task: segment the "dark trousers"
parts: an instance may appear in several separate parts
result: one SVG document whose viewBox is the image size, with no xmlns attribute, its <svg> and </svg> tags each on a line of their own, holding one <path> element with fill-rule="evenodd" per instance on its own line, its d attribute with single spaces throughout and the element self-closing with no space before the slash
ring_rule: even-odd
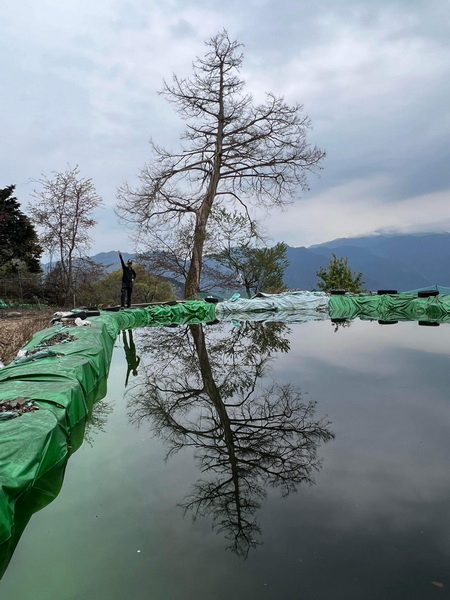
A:
<svg viewBox="0 0 450 600">
<path fill-rule="evenodd" d="M 121 291 L 121 306 L 124 307 L 126 301 L 126 305 L 128 308 L 131 306 L 132 286 L 133 285 L 126 284 L 122 284 Z"/>
</svg>

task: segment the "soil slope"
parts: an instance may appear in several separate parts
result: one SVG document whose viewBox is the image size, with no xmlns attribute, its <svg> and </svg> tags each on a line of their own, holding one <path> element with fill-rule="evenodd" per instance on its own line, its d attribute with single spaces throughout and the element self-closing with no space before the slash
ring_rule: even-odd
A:
<svg viewBox="0 0 450 600">
<path fill-rule="evenodd" d="M 52 318 L 54 314 L 54 309 L 28 310 L 22 310 L 14 311 L 7 309 L 0 309 L 0 361 L 5 365 L 9 363 L 16 355 L 18 351 L 31 337 L 36 332 L 50 326 Z"/>
</svg>

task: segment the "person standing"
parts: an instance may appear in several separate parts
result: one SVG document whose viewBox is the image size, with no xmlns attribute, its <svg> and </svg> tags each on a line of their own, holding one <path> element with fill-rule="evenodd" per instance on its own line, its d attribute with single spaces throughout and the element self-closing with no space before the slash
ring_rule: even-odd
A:
<svg viewBox="0 0 450 600">
<path fill-rule="evenodd" d="M 118 251 L 122 267 L 123 272 L 122 276 L 121 295 L 121 307 L 124 308 L 126 303 L 127 308 L 130 308 L 131 304 L 131 299 L 133 287 L 134 280 L 136 279 L 136 273 L 132 266 L 132 261 L 128 260 L 126 264 L 123 259 L 121 251 Z"/>
</svg>

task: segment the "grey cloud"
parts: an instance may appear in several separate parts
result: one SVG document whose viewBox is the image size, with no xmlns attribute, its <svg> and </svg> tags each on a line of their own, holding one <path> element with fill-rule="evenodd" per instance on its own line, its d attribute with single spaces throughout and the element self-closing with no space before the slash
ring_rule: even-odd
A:
<svg viewBox="0 0 450 600">
<path fill-rule="evenodd" d="M 175 38 L 182 39 L 188 37 L 194 37 L 196 32 L 193 26 L 189 22 L 182 18 L 177 24 L 171 27 L 171 30 Z"/>
<path fill-rule="evenodd" d="M 244 44 L 245 74 L 251 88 L 285 95 L 289 102 L 302 101 L 314 127 L 309 139 L 328 153 L 320 179 L 310 177 L 311 197 L 345 183 L 381 175 L 392 181 L 379 200 L 387 204 L 412 196 L 450 188 L 448 163 L 450 47 L 447 1 L 381 0 L 375 4 L 359 0 L 325 0 L 321 2 L 264 1 L 172 0 L 157 7 L 140 0 L 121 2 L 105 0 L 89 9 L 87 3 L 52 4 L 51 0 L 40 8 L 39 15 L 0 7 L 2 52 L 0 62 L 5 83 L 0 100 L 0 108 L 4 117 L 3 134 L 9 143 L 0 150 L 2 185 L 27 181 L 31 177 L 84 160 L 83 175 L 95 177 L 99 191 L 105 190 L 112 215 L 114 187 L 134 178 L 149 156 L 148 139 L 176 148 L 182 124 L 171 108 L 157 94 L 163 79 L 181 71 L 177 61 L 183 61 L 184 70 L 203 48 L 205 24 L 217 27 L 207 35 L 213 35 L 222 27 Z"/>
</svg>

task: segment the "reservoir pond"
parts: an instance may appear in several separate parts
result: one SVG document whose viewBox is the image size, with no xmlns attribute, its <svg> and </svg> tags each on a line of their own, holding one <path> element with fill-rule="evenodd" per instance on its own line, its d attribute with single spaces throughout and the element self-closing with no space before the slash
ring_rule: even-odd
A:
<svg viewBox="0 0 450 600">
<path fill-rule="evenodd" d="M 123 331 L 117 339 L 106 386 L 84 430 L 84 441 L 67 463 L 62 486 L 55 499 L 32 516 L 24 530 L 0 583 L 0 600 L 374 600 L 424 600 L 450 597 L 450 325 L 420 326 L 418 322 L 380 323 L 373 321 L 334 322 L 325 320 L 302 323 L 253 322 L 197 324 Z"/>
</svg>

